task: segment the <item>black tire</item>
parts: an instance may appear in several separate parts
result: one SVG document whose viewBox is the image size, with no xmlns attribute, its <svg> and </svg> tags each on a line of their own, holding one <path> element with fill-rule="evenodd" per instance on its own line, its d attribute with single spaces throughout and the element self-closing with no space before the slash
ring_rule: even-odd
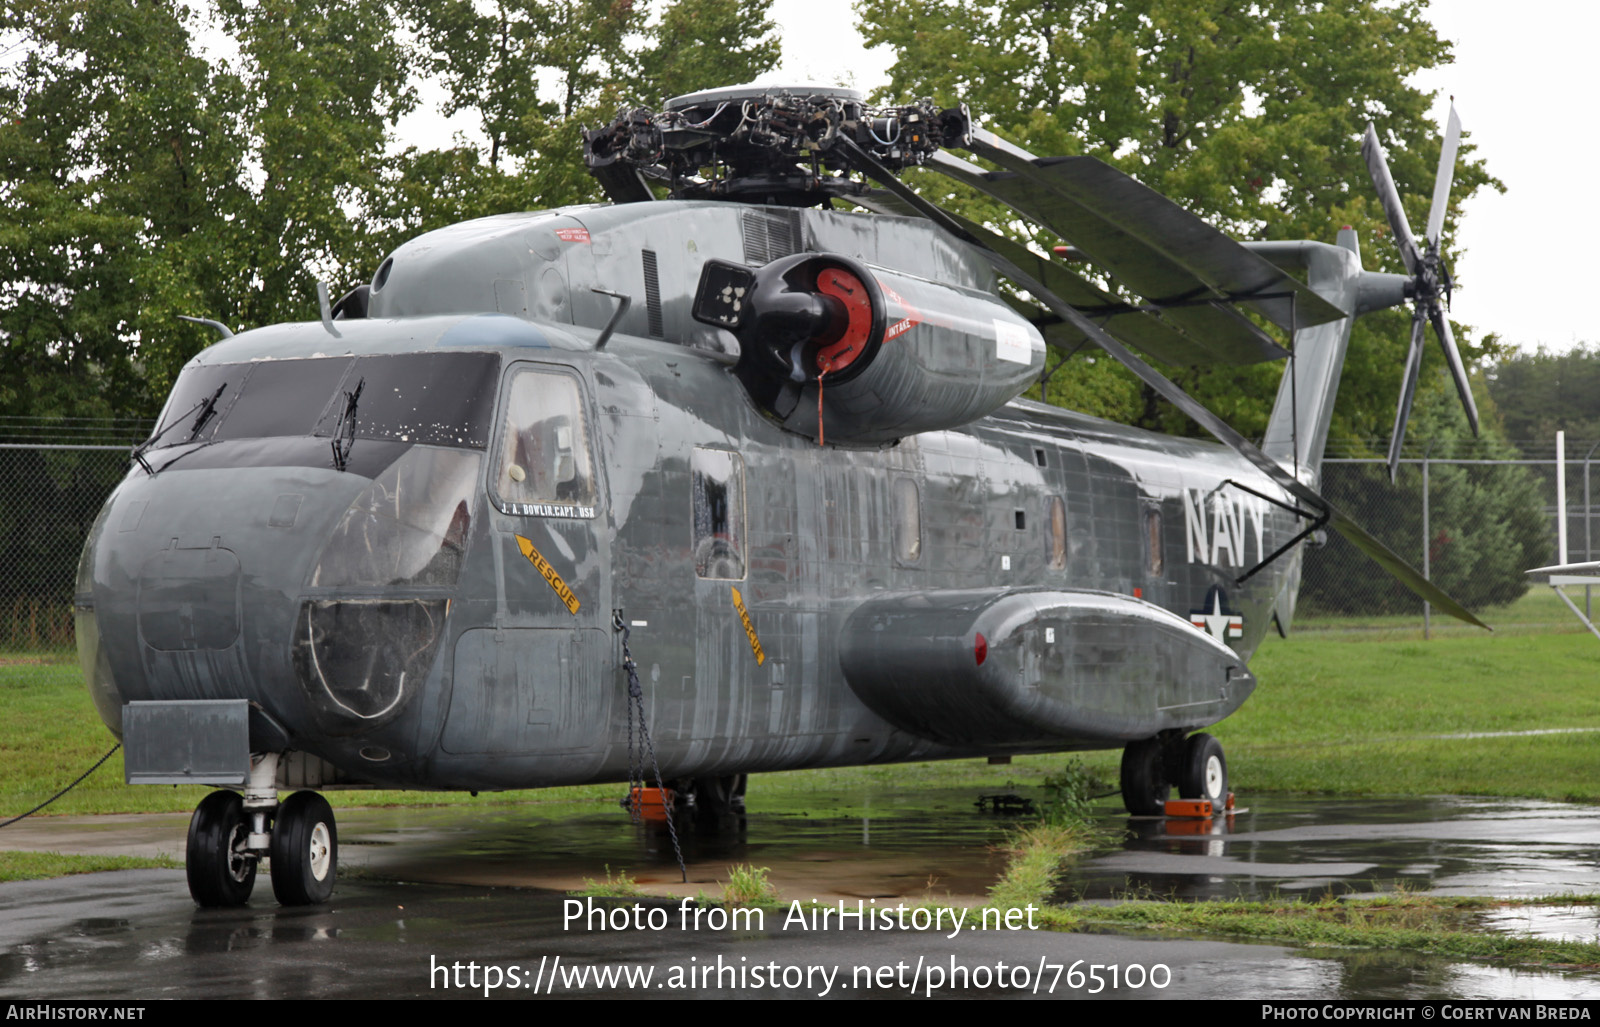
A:
<svg viewBox="0 0 1600 1027">
<path fill-rule="evenodd" d="M 186 868 L 189 890 L 195 902 L 202 907 L 237 907 L 247 903 L 255 882 L 258 860 L 245 849 L 250 829 L 243 807 L 242 796 L 230 791 L 215 791 L 200 802 L 191 818 L 187 837 Z"/>
<path fill-rule="evenodd" d="M 319 904 L 328 901 L 333 890 L 337 871 L 337 837 L 334 817 L 328 802 L 315 792 L 301 791 L 293 794 L 280 805 L 272 834 L 270 852 L 270 869 L 273 891 L 280 904 L 290 906 Z"/>
<path fill-rule="evenodd" d="M 1121 788 L 1125 808 L 1132 815 L 1162 815 L 1171 787 L 1165 770 L 1163 747 L 1159 738 L 1150 738 L 1131 743 L 1125 748 L 1121 764 Z"/>
<path fill-rule="evenodd" d="M 1224 807 L 1228 793 L 1228 774 L 1222 746 L 1214 737 L 1204 733 L 1196 733 L 1186 740 L 1179 786 L 1181 796 L 1190 799 L 1209 799 L 1217 811 Z"/>
<path fill-rule="evenodd" d="M 698 778 L 691 783 L 695 793 L 694 818 L 696 827 L 701 830 L 714 833 L 736 827 L 745 814 L 744 797 L 747 780 L 747 775 L 730 775 L 716 778 Z"/>
</svg>

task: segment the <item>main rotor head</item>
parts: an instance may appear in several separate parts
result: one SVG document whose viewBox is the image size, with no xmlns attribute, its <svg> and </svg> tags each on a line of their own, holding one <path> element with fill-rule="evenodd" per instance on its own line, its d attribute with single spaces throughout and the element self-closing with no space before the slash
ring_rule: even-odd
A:
<svg viewBox="0 0 1600 1027">
<path fill-rule="evenodd" d="M 615 202 L 653 199 L 646 179 L 667 183 L 674 199 L 727 199 L 795 206 L 824 204 L 834 197 L 862 196 L 871 187 L 851 174 L 860 170 L 839 141 L 848 140 L 893 171 L 921 164 L 943 147 L 965 145 L 970 134 L 970 115 L 965 105 L 940 109 L 927 99 L 903 106 L 871 108 L 857 90 L 833 86 L 745 86 L 707 90 L 672 98 L 659 113 L 644 107 L 621 111 L 609 126 L 583 132 L 585 163 Z"/>
</svg>

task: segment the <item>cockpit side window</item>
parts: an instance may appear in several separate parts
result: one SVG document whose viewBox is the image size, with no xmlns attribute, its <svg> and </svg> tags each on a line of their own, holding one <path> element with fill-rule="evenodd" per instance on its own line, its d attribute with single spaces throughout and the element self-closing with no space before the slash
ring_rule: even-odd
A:
<svg viewBox="0 0 1600 1027">
<path fill-rule="evenodd" d="M 573 376 L 556 371 L 525 368 L 514 371 L 508 391 L 495 486 L 496 499 L 505 512 L 523 515 L 593 516 L 597 496 L 588 434 L 578 382 Z"/>
</svg>

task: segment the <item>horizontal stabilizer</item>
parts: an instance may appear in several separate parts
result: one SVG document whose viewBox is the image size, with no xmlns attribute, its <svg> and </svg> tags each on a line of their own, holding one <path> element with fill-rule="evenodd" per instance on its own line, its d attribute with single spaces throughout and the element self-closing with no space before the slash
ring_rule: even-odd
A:
<svg viewBox="0 0 1600 1027">
<path fill-rule="evenodd" d="M 974 131 L 973 151 L 1002 165 L 1005 171 L 987 172 L 948 154 L 936 154 L 930 166 L 991 195 L 1058 234 L 1137 294 L 1155 304 L 1206 301 L 1243 303 L 1280 327 L 1297 329 L 1341 319 L 1346 313 L 1268 261 L 1167 198 L 1092 156 L 1032 158 L 984 143 L 992 134 Z"/>
<path fill-rule="evenodd" d="M 1600 562 L 1584 562 L 1553 565 L 1532 569 L 1525 572 L 1530 575 L 1537 575 L 1595 577 L 1600 578 Z"/>
</svg>

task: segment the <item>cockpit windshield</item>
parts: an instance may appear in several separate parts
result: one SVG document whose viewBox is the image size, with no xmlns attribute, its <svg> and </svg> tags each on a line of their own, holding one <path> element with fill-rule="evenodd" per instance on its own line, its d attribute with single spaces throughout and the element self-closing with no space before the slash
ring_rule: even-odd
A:
<svg viewBox="0 0 1600 1027">
<path fill-rule="evenodd" d="M 415 353 L 405 354 L 274 360 L 198 366 L 183 371 L 168 402 L 152 450 L 199 442 L 334 435 L 347 405 L 343 394 L 361 387 L 353 438 L 479 449 L 486 449 L 500 363 L 497 355 L 480 353 Z M 212 399 L 215 406 L 209 416 L 201 416 Z"/>
</svg>

